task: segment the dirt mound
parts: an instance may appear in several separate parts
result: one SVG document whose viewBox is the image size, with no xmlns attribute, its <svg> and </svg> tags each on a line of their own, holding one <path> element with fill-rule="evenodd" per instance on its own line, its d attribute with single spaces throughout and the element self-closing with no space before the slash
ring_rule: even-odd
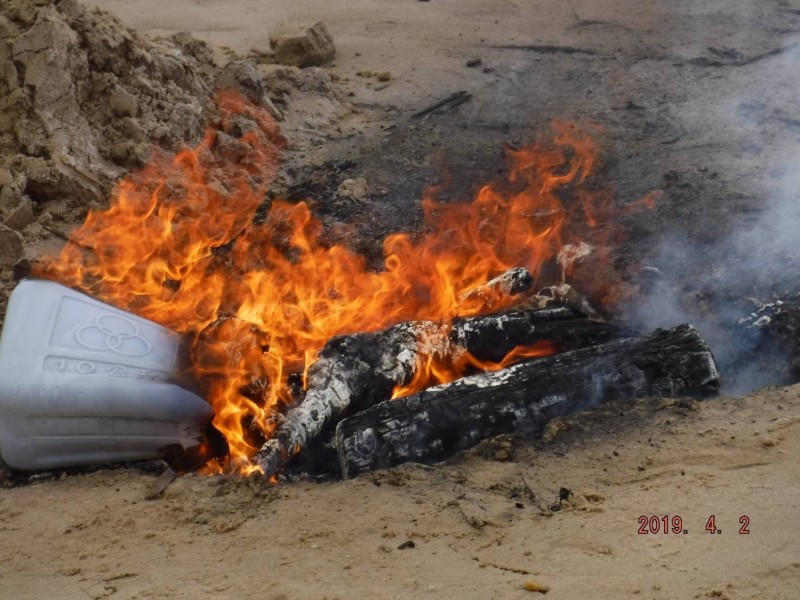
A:
<svg viewBox="0 0 800 600">
<path fill-rule="evenodd" d="M 5 66 L 0 74 L 0 186 L 0 210 L 5 224 L 19 231 L 32 223 L 34 216 L 46 211 L 54 218 L 80 218 L 88 205 L 105 199 L 114 180 L 123 170 L 143 164 L 151 154 L 153 143 L 171 150 L 181 141 L 192 141 L 201 135 L 209 104 L 209 86 L 215 71 L 211 50 L 201 42 L 185 37 L 156 43 L 142 38 L 106 13 L 86 9 L 71 0 L 52 2 L 13 0 L 0 7 L 0 62 Z"/>
<path fill-rule="evenodd" d="M 157 40 L 145 39 L 108 13 L 84 7 L 73 0 L 9 0 L 0 4 L 0 288 L 8 293 L 15 283 L 11 268 L 17 265 L 16 278 L 26 271 L 28 262 L 49 246 L 61 243 L 73 226 L 83 220 L 88 210 L 104 204 L 115 181 L 123 174 L 146 163 L 156 147 L 173 152 L 180 144 L 196 145 L 215 110 L 211 95 L 215 88 L 237 88 L 251 101 L 266 107 L 277 117 L 282 117 L 269 95 L 273 95 L 286 112 L 287 83 L 272 73 L 273 85 L 257 69 L 253 62 L 234 56 L 226 65 L 219 65 L 210 46 L 184 33 Z M 6 294 L 0 292 L 0 317 L 4 311 Z M 309 87 L 301 82 L 288 81 L 288 87 Z M 330 84 L 327 74 L 316 69 L 325 81 Z"/>
</svg>

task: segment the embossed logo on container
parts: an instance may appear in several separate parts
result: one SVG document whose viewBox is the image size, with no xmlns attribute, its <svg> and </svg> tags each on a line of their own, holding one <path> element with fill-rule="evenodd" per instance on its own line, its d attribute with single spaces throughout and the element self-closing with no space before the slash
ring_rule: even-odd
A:
<svg viewBox="0 0 800 600">
<path fill-rule="evenodd" d="M 77 353 L 74 358 L 84 357 L 91 362 L 103 355 L 115 362 L 140 368 L 153 368 L 159 371 L 171 371 L 176 365 L 179 346 L 178 336 L 156 324 L 105 306 L 92 300 L 65 296 L 60 303 L 50 335 L 49 347 L 70 350 Z"/>
<path fill-rule="evenodd" d="M 92 323 L 83 326 L 76 329 L 75 338 L 78 343 L 86 349 L 98 351 L 109 351 L 127 357 L 142 357 L 148 355 L 152 350 L 152 344 L 141 335 L 141 331 L 138 325 L 129 319 L 118 315 L 106 314 L 96 316 Z"/>
</svg>

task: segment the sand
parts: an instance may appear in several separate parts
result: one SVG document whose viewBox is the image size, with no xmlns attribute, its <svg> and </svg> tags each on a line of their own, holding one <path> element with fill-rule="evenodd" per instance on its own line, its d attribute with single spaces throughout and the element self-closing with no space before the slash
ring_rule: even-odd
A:
<svg viewBox="0 0 800 600">
<path fill-rule="evenodd" d="M 722 398 L 700 403 L 640 402 L 569 420 L 549 444 L 495 440 L 443 466 L 410 465 L 348 481 L 322 484 L 300 483 L 272 488 L 193 475 L 180 478 L 156 500 L 145 500 L 156 476 L 129 470 L 102 471 L 0 492 L 0 579 L 4 598 L 228 598 L 299 599 L 394 598 L 513 599 L 531 597 L 522 585 L 531 579 L 550 587 L 547 598 L 697 598 L 764 599 L 795 598 L 800 569 L 800 544 L 793 526 L 800 503 L 800 467 L 795 457 L 800 450 L 800 387 L 766 391 L 744 399 Z M 680 517 L 686 533 L 640 534 L 640 517 Z M 720 533 L 710 534 L 705 528 L 711 514 Z M 566 501 L 558 502 L 561 487 L 572 491 Z M 747 534 L 740 533 L 742 517 L 748 517 Z M 415 547 L 398 549 L 410 540 Z"/>
</svg>

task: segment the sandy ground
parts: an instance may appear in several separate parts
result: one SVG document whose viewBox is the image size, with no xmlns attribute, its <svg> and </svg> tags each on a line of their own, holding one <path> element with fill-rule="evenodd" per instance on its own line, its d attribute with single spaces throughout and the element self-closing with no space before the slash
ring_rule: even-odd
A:
<svg viewBox="0 0 800 600">
<path fill-rule="evenodd" d="M 550 587 L 547 598 L 691 598 L 766 599 L 795 598 L 800 575 L 800 544 L 793 526 L 800 504 L 800 387 L 703 402 L 637 402 L 584 415 L 553 428 L 549 441 L 492 440 L 440 467 L 407 466 L 347 482 L 285 485 L 268 489 L 254 483 L 186 475 L 155 500 L 146 500 L 156 475 L 134 470 L 108 470 L 0 491 L 0 599 L 260 598 L 264 599 L 403 598 L 530 598 L 522 583 L 532 579 Z M 435 0 L 310 2 L 176 0 L 172 2 L 103 0 L 88 3 L 116 12 L 125 23 L 146 34 L 163 35 L 185 30 L 241 53 L 266 46 L 268 30 L 285 21 L 324 19 L 336 40 L 339 55 L 331 68 L 355 109 L 342 119 L 343 138 L 304 151 L 312 158 L 387 155 L 363 164 L 371 180 L 396 191 L 404 177 L 416 191 L 432 168 L 431 156 L 465 126 L 452 115 L 418 129 L 382 131 L 399 116 L 462 88 L 476 95 L 458 117 L 473 125 L 453 153 L 471 174 L 495 170 L 497 161 L 480 162 L 501 139 L 523 137 L 553 117 L 589 117 L 606 125 L 618 162 L 612 170 L 622 193 L 631 197 L 664 184 L 663 174 L 677 168 L 683 177 L 665 205 L 693 236 L 709 236 L 708 221 L 693 219 L 685 204 L 701 191 L 717 191 L 707 175 L 722 164 L 727 191 L 708 195 L 717 226 L 771 179 L 765 165 L 786 151 L 775 139 L 800 143 L 790 118 L 797 110 L 796 82 L 782 75 L 791 65 L 737 66 L 715 70 L 689 61 L 732 46 L 751 57 L 769 51 L 774 40 L 794 35 L 800 3 L 579 1 Z M 640 534 L 640 516 L 681 517 L 681 533 Z M 526 44 L 569 46 L 598 53 L 558 55 L 493 47 Z M 380 229 L 386 221 L 408 217 L 386 203 L 360 225 Z M 393 79 L 385 85 L 355 74 L 362 70 L 391 71 Z M 405 156 L 404 168 L 381 179 L 393 157 L 387 147 Z M 464 62 L 478 56 L 489 70 L 468 68 Z M 712 514 L 720 534 L 704 530 Z M 749 534 L 739 533 L 741 517 L 747 517 Z M 760 147 L 745 144 L 755 131 Z M 765 93 L 770 77 L 781 84 Z M 751 108 L 737 120 L 742 102 Z M 711 201 L 724 196 L 726 209 Z"/>
<path fill-rule="evenodd" d="M 248 483 L 189 476 L 176 481 L 158 500 L 144 500 L 156 476 L 127 470 L 103 471 L 0 492 L 0 581 L 3 599 L 157 598 L 242 598 L 285 599 L 406 598 L 511 599 L 531 597 L 522 585 L 530 578 L 550 587 L 547 598 L 670 598 L 795 599 L 800 570 L 800 546 L 793 524 L 800 505 L 800 387 L 763 392 L 746 399 L 716 399 L 699 405 L 641 402 L 571 419 L 549 443 L 532 444 L 497 439 L 446 465 L 431 467 L 410 465 L 346 482 L 284 485 L 270 490 Z M 639 534 L 641 516 L 680 516 L 685 533 Z M 712 514 L 721 533 L 712 534 L 704 529 Z M 739 534 L 741 517 L 748 517 L 748 534 Z M 558 503 L 560 488 L 572 490 L 569 499 Z M 410 539 L 414 548 L 397 549 Z"/>
</svg>

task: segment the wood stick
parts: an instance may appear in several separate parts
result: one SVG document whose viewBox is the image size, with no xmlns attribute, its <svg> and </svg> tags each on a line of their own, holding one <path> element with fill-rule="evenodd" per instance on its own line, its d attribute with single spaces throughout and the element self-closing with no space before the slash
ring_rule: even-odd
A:
<svg viewBox="0 0 800 600">
<path fill-rule="evenodd" d="M 470 100 L 472 96 L 469 92 L 462 90 L 463 91 L 458 91 L 428 107 L 417 112 L 411 115 L 411 118 L 422 118 L 438 110 L 445 112 L 450 110 Z"/>
</svg>

